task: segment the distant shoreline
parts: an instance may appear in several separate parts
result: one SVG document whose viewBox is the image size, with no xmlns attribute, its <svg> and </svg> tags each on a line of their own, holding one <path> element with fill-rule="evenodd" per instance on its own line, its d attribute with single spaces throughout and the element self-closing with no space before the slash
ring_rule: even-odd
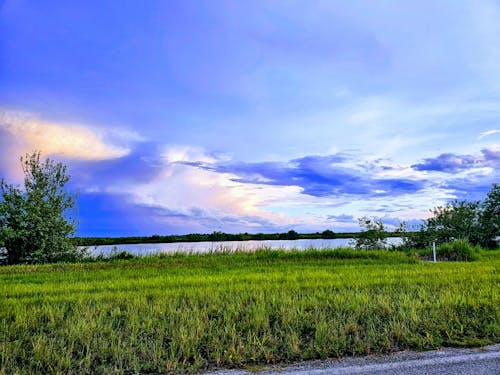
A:
<svg viewBox="0 0 500 375">
<path fill-rule="evenodd" d="M 299 233 L 292 231 L 281 233 L 258 233 L 254 234 L 244 233 L 234 234 L 219 232 L 215 232 L 208 234 L 165 235 L 139 236 L 109 237 L 75 237 L 71 239 L 75 245 L 82 246 L 116 245 L 125 244 L 139 244 L 172 243 L 195 242 L 215 242 L 238 241 L 290 240 L 309 239 L 335 239 L 358 238 L 359 232 L 338 232 L 328 231 L 312 233 Z M 402 233 L 394 232 L 386 232 L 387 237 L 399 237 Z"/>
</svg>

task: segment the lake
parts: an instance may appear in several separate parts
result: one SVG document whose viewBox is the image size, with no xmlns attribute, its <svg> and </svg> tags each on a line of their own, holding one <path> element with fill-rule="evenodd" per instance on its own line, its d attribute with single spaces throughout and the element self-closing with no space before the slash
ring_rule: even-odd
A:
<svg viewBox="0 0 500 375">
<path fill-rule="evenodd" d="M 346 239 L 310 239 L 288 240 L 240 241 L 210 242 L 186 242 L 145 244 L 147 243 L 137 244 L 109 245 L 93 246 L 88 247 L 89 252 L 95 256 L 101 255 L 108 256 L 115 251 L 126 251 L 135 255 L 145 255 L 161 253 L 172 254 L 177 252 L 188 253 L 205 253 L 235 251 L 252 251 L 259 248 L 266 248 L 290 250 L 293 249 L 304 250 L 312 248 L 318 249 L 348 247 L 354 247 L 354 239 L 348 238 Z M 388 244 L 399 244 L 402 240 L 397 237 L 392 237 L 387 239 Z"/>
</svg>

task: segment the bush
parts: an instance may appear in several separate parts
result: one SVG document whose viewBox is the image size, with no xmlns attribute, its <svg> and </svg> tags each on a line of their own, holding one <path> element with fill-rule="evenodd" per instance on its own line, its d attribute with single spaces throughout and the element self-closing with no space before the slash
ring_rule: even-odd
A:
<svg viewBox="0 0 500 375">
<path fill-rule="evenodd" d="M 463 239 L 459 239 L 451 242 L 445 243 L 439 246 L 436 250 L 437 256 L 445 259 L 451 261 L 470 261 L 478 259 L 478 255 L 479 247 L 471 245 L 467 240 Z"/>
<path fill-rule="evenodd" d="M 8 264 L 64 262 L 80 260 L 85 254 L 69 240 L 76 230 L 76 220 L 72 215 L 76 202 L 74 196 L 65 190 L 65 186 L 69 180 L 69 176 L 66 172 L 66 166 L 48 159 L 44 163 L 40 159 L 40 153 L 36 152 L 21 159 L 24 175 L 24 189 L 22 190 L 0 179 L 0 249 L 1 257 L 0 261 Z"/>
</svg>

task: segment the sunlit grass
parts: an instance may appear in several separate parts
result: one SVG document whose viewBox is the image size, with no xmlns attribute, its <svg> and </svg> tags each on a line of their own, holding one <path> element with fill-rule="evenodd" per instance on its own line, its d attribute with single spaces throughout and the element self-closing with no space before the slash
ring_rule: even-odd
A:
<svg viewBox="0 0 500 375">
<path fill-rule="evenodd" d="M 316 251 L 265 251 L 199 255 L 183 255 L 148 257 L 109 262 L 0 267 L 0 373 L 159 373 L 190 372 L 219 367 L 239 367 L 257 364 L 385 352 L 410 348 L 420 350 L 448 346 L 482 345 L 500 341 L 499 251 L 489 252 L 474 263 L 436 263 L 418 262 L 413 258 L 397 252 L 370 252 L 339 249 Z"/>
</svg>

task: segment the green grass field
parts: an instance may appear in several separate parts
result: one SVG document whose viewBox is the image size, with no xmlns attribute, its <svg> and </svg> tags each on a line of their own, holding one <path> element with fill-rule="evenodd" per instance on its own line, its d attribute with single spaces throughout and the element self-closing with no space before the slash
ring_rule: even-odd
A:
<svg viewBox="0 0 500 375">
<path fill-rule="evenodd" d="M 422 350 L 446 346 L 477 346 L 500 341 L 500 251 L 484 252 L 479 260 L 467 263 L 451 262 L 432 264 L 396 252 L 340 250 L 302 252 L 264 251 L 249 253 L 148 257 L 122 261 L 36 266 L 0 267 L 0 374 L 53 373 L 63 374 L 196 372 L 219 367 L 241 367 L 307 359 L 382 353 L 410 348 Z"/>
</svg>

